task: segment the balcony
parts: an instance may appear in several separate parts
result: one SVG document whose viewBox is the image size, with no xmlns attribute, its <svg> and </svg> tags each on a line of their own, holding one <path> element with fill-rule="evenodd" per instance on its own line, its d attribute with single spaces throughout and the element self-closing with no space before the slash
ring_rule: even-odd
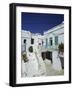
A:
<svg viewBox="0 0 73 90">
<path fill-rule="evenodd" d="M 53 44 L 53 45 L 42 46 L 42 50 L 46 51 L 44 50 L 48 51 L 47 50 L 51 51 L 58 50 L 58 45 Z"/>
</svg>

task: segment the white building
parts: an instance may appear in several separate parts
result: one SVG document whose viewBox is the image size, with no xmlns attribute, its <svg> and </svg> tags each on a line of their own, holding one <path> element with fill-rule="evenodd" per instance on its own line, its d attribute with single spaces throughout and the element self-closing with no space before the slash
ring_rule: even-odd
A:
<svg viewBox="0 0 73 90">
<path fill-rule="evenodd" d="M 38 33 L 34 34 L 29 31 L 23 30 L 22 31 L 21 36 L 22 40 L 21 38 L 22 42 L 21 41 L 22 52 L 28 52 L 28 48 L 31 46 L 33 46 L 34 50 L 34 52 L 36 52 L 40 53 L 41 56 L 42 52 L 44 52 L 48 51 L 49 53 L 49 60 L 51 57 L 54 69 L 59 70 L 63 69 L 62 68 L 60 58 L 58 58 L 58 48 L 59 44 L 64 43 L 64 22 L 62 22 L 62 23 L 56 26 L 51 29 L 44 32 L 43 35 L 42 35 Z"/>
<path fill-rule="evenodd" d="M 22 30 L 21 37 L 22 38 L 21 41 L 22 52 L 28 52 L 28 48 L 31 46 L 32 46 L 35 48 L 33 49 L 37 51 L 38 48 L 40 50 L 42 46 L 42 35 L 38 33 L 36 34 L 34 34 L 28 31 Z"/>
<path fill-rule="evenodd" d="M 63 69 L 61 68 L 64 67 L 64 61 L 61 61 L 59 57 L 58 48 L 59 44 L 63 43 L 64 45 L 64 22 L 62 22 L 62 23 L 45 32 L 44 31 L 43 40 L 43 47 L 42 51 L 48 51 L 49 56 L 47 57 L 50 59 L 51 59 L 54 69 L 59 70 Z M 61 56 L 64 58 L 63 55 Z M 64 60 L 65 59 L 63 59 L 63 60 Z"/>
<path fill-rule="evenodd" d="M 28 51 L 28 47 L 30 46 L 31 42 L 31 33 L 28 31 L 22 30 L 21 35 L 21 48 L 22 52 L 24 52 Z"/>
<path fill-rule="evenodd" d="M 62 23 L 60 24 L 45 32 L 44 31 L 43 42 L 43 47 L 45 48 L 49 48 L 49 50 L 54 49 L 58 49 L 58 45 L 61 43 L 64 43 L 64 23 Z"/>
</svg>

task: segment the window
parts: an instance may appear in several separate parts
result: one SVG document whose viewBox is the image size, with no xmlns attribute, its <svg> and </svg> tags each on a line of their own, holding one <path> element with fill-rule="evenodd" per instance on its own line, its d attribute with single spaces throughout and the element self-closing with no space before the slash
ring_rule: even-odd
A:
<svg viewBox="0 0 73 90">
<path fill-rule="evenodd" d="M 55 36 L 55 45 L 58 45 L 58 36 Z"/>
<path fill-rule="evenodd" d="M 24 39 L 24 45 L 26 43 L 26 39 Z"/>
<path fill-rule="evenodd" d="M 35 39 L 31 38 L 31 44 L 34 44 L 34 40 Z"/>
<path fill-rule="evenodd" d="M 53 41 L 51 36 L 50 38 L 50 46 L 54 45 L 53 44 Z"/>
</svg>

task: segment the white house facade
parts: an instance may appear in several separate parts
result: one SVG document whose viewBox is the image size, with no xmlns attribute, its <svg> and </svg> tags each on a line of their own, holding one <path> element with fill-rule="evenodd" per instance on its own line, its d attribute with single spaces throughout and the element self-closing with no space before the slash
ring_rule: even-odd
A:
<svg viewBox="0 0 73 90">
<path fill-rule="evenodd" d="M 41 49 L 42 45 L 42 35 L 38 33 L 36 34 L 34 34 L 28 31 L 22 30 L 21 35 L 21 46 L 22 50 L 21 48 L 22 52 L 28 52 L 28 48 L 31 46 L 33 46 L 35 52 L 35 49 L 37 52 L 37 49 Z"/>
<path fill-rule="evenodd" d="M 60 70 L 58 71 L 62 70 L 62 67 L 60 58 L 58 56 L 58 48 L 59 44 L 63 43 L 64 45 L 64 22 L 62 22 L 62 23 L 56 26 L 51 29 L 44 32 L 43 31 L 43 35 L 42 35 L 38 33 L 34 34 L 29 31 L 23 30 L 21 32 L 21 46 L 22 50 L 21 48 L 22 52 L 28 52 L 29 47 L 32 46 L 33 46 L 34 53 L 35 52 L 36 52 L 40 54 L 42 58 L 42 54 L 45 52 L 47 52 L 49 58 L 47 59 L 51 59 L 53 67 L 55 70 Z"/>
<path fill-rule="evenodd" d="M 43 48 L 48 48 L 49 50 L 58 49 L 58 45 L 62 43 L 64 43 L 64 23 L 59 24 L 61 25 L 56 26 L 53 28 L 45 32 L 44 31 L 43 40 Z"/>
</svg>

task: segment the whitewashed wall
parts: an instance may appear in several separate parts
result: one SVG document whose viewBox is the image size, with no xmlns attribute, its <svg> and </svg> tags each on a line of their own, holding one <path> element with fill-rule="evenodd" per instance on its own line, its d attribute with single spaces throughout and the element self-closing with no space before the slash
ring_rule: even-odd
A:
<svg viewBox="0 0 73 90">
<path fill-rule="evenodd" d="M 64 43 L 64 23 L 61 23 L 61 24 L 45 32 L 44 33 L 43 39 L 44 45 L 43 44 L 44 48 L 46 44 L 46 37 L 48 40 L 48 46 L 49 44 L 49 40 L 51 36 L 53 40 L 53 46 L 55 46 L 55 36 L 58 36 L 58 44 L 63 43 Z"/>
<path fill-rule="evenodd" d="M 24 48 L 25 43 L 24 45 L 24 39 L 26 39 L 26 51 L 28 51 L 28 49 L 31 43 L 31 33 L 28 31 L 22 30 L 21 33 L 21 46 L 23 50 Z"/>
<path fill-rule="evenodd" d="M 46 37 L 47 39 L 48 46 L 50 49 L 50 39 L 49 41 L 50 37 L 52 37 L 53 43 L 52 47 L 56 46 L 55 43 L 55 36 L 58 36 L 58 44 L 63 43 L 64 43 L 64 22 L 63 22 L 59 25 L 58 25 L 51 29 L 45 32 L 44 31 L 44 35 L 42 35 L 38 33 L 35 34 L 31 33 L 29 32 L 31 31 L 22 30 L 21 36 L 22 38 L 21 42 L 22 40 L 22 45 L 21 43 L 22 47 L 24 44 L 24 39 L 28 40 L 26 42 L 26 50 L 28 51 L 29 46 L 33 46 L 34 47 L 34 51 L 37 51 L 39 48 L 39 52 L 42 47 L 42 39 L 43 41 L 43 48 L 46 48 Z M 31 44 L 31 38 L 35 39 L 34 40 L 34 44 Z M 41 45 L 39 45 L 40 42 Z M 23 48 L 24 48 L 25 47 L 23 47 Z"/>
<path fill-rule="evenodd" d="M 55 49 L 58 49 L 58 46 L 60 43 L 64 43 L 64 23 L 61 23 L 61 24 L 51 29 L 46 32 L 44 32 L 43 40 L 44 42 L 43 48 L 44 47 L 46 46 L 46 37 L 48 39 L 47 44 L 48 42 L 48 47 L 45 47 L 50 49 L 47 49 L 48 50 L 52 52 L 52 55 L 53 67 L 55 70 L 61 70 L 62 69 L 61 64 L 60 58 L 58 56 L 58 50 Z M 55 36 L 58 36 L 58 45 L 56 45 L 55 44 Z M 50 37 L 52 37 L 52 41 L 53 45 L 50 47 Z M 50 48 L 52 48 L 51 50 Z M 57 47 L 56 48 L 56 46 L 57 46 Z"/>
<path fill-rule="evenodd" d="M 33 45 L 34 49 L 34 53 L 36 51 L 37 53 L 39 49 L 39 52 L 42 46 L 42 36 L 39 34 L 37 34 L 33 35 L 32 33 L 32 37 L 34 40 L 34 44 Z M 39 45 L 40 42 L 41 45 Z"/>
<path fill-rule="evenodd" d="M 52 47 L 53 49 L 54 47 L 55 45 L 56 47 L 55 42 L 55 36 L 58 36 L 58 46 L 60 43 L 64 43 L 64 23 L 61 24 L 51 29 L 46 32 L 44 32 L 44 35 L 38 34 L 39 33 L 35 34 L 31 33 L 28 31 L 22 30 L 21 37 L 22 37 L 22 41 L 21 39 L 22 43 L 21 44 L 23 48 L 21 49 L 24 49 L 24 45 L 23 47 L 24 43 L 24 39 L 26 39 L 26 50 L 28 53 L 28 49 L 30 46 L 34 46 L 33 47 L 34 52 L 38 52 L 36 53 L 40 52 L 38 53 L 41 54 L 42 46 L 42 39 L 44 43 L 43 42 L 43 47 L 46 48 L 47 48 L 46 45 L 46 39 L 47 37 L 47 41 L 49 49 Z M 59 70 L 63 69 L 61 67 L 61 63 L 59 58 L 57 58 L 58 56 L 58 51 L 55 51 L 54 49 L 51 50 L 52 54 L 52 58 L 53 64 L 54 69 Z M 50 37 L 52 37 L 52 42 L 53 40 L 52 44 L 53 44 L 50 48 Z M 31 38 L 34 39 L 34 43 L 32 45 L 31 42 Z M 40 46 L 39 44 L 40 42 Z"/>
<path fill-rule="evenodd" d="M 23 50 L 24 48 L 25 43 L 24 45 L 24 39 L 26 39 L 26 51 L 28 51 L 28 48 L 31 46 L 33 46 L 35 52 L 36 50 L 38 52 L 39 49 L 39 52 L 42 46 L 42 35 L 38 34 L 34 34 L 29 32 L 30 31 L 22 30 L 21 33 L 22 31 L 21 36 L 21 45 Z M 31 38 L 34 39 L 34 44 L 31 44 Z M 40 42 L 41 45 L 39 45 Z"/>
</svg>

